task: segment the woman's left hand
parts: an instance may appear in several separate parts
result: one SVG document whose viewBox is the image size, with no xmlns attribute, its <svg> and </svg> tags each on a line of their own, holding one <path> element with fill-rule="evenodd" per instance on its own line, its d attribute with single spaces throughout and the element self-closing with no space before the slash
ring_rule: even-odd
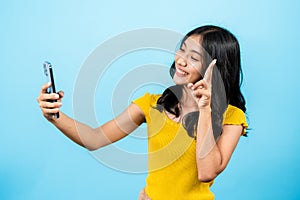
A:
<svg viewBox="0 0 300 200">
<path fill-rule="evenodd" d="M 213 69 L 216 63 L 216 59 L 214 59 L 209 65 L 202 80 L 199 81 L 194 84 L 189 82 L 188 87 L 189 88 L 192 90 L 193 96 L 198 105 L 199 110 L 203 109 L 210 108 L 211 104 L 211 91 L 212 79 L 212 75 Z"/>
<path fill-rule="evenodd" d="M 138 200 L 151 200 L 149 196 L 146 194 L 145 189 L 142 189 L 140 193 L 139 194 Z"/>
</svg>

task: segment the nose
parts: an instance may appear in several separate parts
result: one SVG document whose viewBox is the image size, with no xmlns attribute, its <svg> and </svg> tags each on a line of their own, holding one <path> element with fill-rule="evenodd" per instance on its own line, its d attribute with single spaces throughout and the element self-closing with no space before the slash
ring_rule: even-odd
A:
<svg viewBox="0 0 300 200">
<path fill-rule="evenodd" d="M 184 67 L 187 66 L 187 63 L 185 58 L 180 55 L 177 55 L 177 59 L 176 60 L 177 64 L 179 64 L 179 65 Z"/>
</svg>

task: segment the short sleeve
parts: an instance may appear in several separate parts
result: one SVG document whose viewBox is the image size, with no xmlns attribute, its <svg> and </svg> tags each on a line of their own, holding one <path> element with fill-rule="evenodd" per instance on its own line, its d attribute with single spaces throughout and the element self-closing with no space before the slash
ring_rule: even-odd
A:
<svg viewBox="0 0 300 200">
<path fill-rule="evenodd" d="M 244 135 L 246 134 L 246 130 L 248 127 L 248 126 L 245 113 L 240 109 L 237 107 L 230 105 L 228 105 L 228 107 L 225 113 L 224 114 L 224 119 L 223 124 L 226 125 L 242 125 L 244 129 L 242 135 Z"/>
<path fill-rule="evenodd" d="M 144 95 L 132 101 L 132 103 L 134 103 L 142 110 L 145 115 L 146 121 L 148 121 L 149 117 L 149 112 L 151 108 L 155 107 L 158 99 L 161 95 L 155 94 L 145 93 Z"/>
</svg>

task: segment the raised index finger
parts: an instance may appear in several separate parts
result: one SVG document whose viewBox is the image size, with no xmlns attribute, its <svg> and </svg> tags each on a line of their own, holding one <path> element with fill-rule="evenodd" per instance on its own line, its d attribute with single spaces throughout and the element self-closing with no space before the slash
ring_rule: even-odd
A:
<svg viewBox="0 0 300 200">
<path fill-rule="evenodd" d="M 215 65 L 217 60 L 215 58 L 209 65 L 205 73 L 203 79 L 207 82 L 205 83 L 211 84 L 212 79 L 212 75 L 213 69 Z"/>
</svg>

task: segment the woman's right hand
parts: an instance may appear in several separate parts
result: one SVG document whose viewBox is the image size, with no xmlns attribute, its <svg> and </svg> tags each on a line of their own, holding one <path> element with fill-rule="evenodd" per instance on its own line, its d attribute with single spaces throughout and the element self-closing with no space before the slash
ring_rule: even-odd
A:
<svg viewBox="0 0 300 200">
<path fill-rule="evenodd" d="M 57 93 L 53 93 L 49 94 L 48 95 L 47 90 L 51 85 L 51 83 L 47 83 L 42 86 L 41 91 L 38 97 L 37 98 L 37 102 L 38 102 L 44 117 L 49 120 L 53 120 L 55 119 L 54 114 L 60 111 L 59 110 L 59 109 L 62 105 L 62 101 L 61 101 L 64 96 L 64 92 L 62 91 L 61 91 Z M 53 101 L 56 100 L 56 102 Z"/>
</svg>

